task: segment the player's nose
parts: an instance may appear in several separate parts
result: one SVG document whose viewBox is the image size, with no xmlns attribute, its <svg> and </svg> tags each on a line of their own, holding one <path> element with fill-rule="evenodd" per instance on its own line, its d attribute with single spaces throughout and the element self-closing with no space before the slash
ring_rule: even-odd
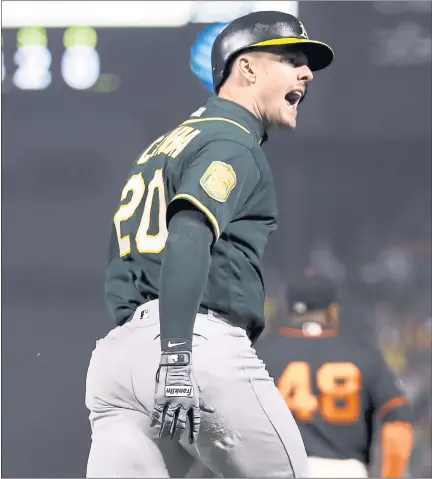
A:
<svg viewBox="0 0 432 479">
<path fill-rule="evenodd" d="M 298 75 L 298 80 L 307 83 L 313 80 L 313 74 L 311 70 L 308 65 L 303 65 L 297 68 Z"/>
</svg>

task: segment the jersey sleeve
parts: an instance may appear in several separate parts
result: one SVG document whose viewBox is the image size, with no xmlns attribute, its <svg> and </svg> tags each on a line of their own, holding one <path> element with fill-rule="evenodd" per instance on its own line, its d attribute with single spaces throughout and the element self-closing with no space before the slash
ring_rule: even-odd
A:
<svg viewBox="0 0 432 479">
<path fill-rule="evenodd" d="M 183 171 L 180 184 L 173 199 L 168 207 L 167 216 L 167 224 L 181 203 L 179 200 L 185 200 L 192 204 L 206 215 L 213 229 L 214 235 L 217 240 L 228 224 L 242 208 L 258 184 L 260 176 L 260 172 L 253 156 L 249 149 L 239 143 L 232 141 L 214 141 L 208 143 L 196 154 Z"/>
<path fill-rule="evenodd" d="M 373 382 L 371 386 L 371 398 L 374 410 L 378 418 L 382 422 L 393 422 L 397 421 L 404 422 L 411 422 L 411 409 L 400 379 L 399 379 L 391 372 L 384 359 L 381 353 L 377 350 L 372 365 L 374 369 Z"/>
</svg>

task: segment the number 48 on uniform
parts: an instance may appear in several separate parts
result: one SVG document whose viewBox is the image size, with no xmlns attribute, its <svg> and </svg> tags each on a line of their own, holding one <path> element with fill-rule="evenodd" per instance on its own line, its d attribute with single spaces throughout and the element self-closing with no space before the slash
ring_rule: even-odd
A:
<svg viewBox="0 0 432 479">
<path fill-rule="evenodd" d="M 358 420 L 361 412 L 361 403 L 360 394 L 362 383 L 362 374 L 358 367 L 349 362 L 333 363 L 326 363 L 319 368 L 316 374 L 316 384 L 319 392 L 319 396 L 313 395 L 311 368 L 307 362 L 292 362 L 286 367 L 277 384 L 278 388 L 290 409 L 300 421 L 310 421 L 318 410 L 324 420 L 333 423 L 352 423 Z"/>
</svg>

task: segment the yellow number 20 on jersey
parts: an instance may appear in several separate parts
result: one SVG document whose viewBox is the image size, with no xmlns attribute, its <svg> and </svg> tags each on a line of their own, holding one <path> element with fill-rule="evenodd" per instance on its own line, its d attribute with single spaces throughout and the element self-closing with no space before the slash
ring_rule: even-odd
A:
<svg viewBox="0 0 432 479">
<path fill-rule="evenodd" d="M 152 180 L 148 184 L 148 190 L 144 205 L 142 217 L 136 234 L 135 239 L 137 250 L 141 253 L 151 253 L 155 254 L 159 253 L 164 249 L 168 234 L 166 223 L 166 207 L 165 190 L 162 173 L 162 169 L 156 170 Z M 127 183 L 122 191 L 121 200 L 125 200 L 130 192 L 132 193 L 129 202 L 120 206 L 114 217 L 114 222 L 118 239 L 120 256 L 124 256 L 130 253 L 131 249 L 131 240 L 130 235 L 121 236 L 121 223 L 131 218 L 140 204 L 145 194 L 146 186 L 142 172 L 132 176 Z M 155 236 L 149 234 L 151 214 L 154 196 L 157 189 L 158 193 L 159 204 L 158 219 L 158 232 Z"/>
</svg>

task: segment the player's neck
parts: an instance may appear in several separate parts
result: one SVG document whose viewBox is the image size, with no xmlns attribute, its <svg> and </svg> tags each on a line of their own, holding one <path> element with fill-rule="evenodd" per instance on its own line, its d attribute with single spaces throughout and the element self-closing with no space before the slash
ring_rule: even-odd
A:
<svg viewBox="0 0 432 479">
<path fill-rule="evenodd" d="M 307 314 L 299 315 L 293 315 L 289 317 L 289 322 L 293 325 L 297 327 L 301 327 L 307 323 L 315 323 L 319 324 L 323 327 L 332 329 L 338 327 L 338 319 L 334 318 L 326 311 L 315 311 Z"/>
<path fill-rule="evenodd" d="M 264 118 L 259 109 L 257 102 L 243 91 L 242 89 L 238 88 L 231 87 L 225 84 L 221 89 L 218 95 L 219 98 L 225 99 L 236 103 L 244 108 L 254 115 L 256 118 L 262 122 L 264 122 Z"/>
</svg>

